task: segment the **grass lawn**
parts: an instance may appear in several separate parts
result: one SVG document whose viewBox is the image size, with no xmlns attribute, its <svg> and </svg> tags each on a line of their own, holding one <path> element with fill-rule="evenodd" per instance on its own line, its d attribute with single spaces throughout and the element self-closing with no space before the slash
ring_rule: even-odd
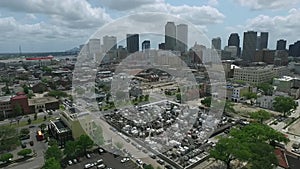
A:
<svg viewBox="0 0 300 169">
<path fill-rule="evenodd" d="M 40 124 L 44 122 L 49 122 L 50 120 L 54 120 L 55 118 L 56 117 L 51 117 L 46 119 L 45 121 L 43 117 L 41 118 L 36 119 L 38 120 L 33 120 L 32 118 L 31 124 L 28 124 L 27 120 L 23 121 L 22 120 L 19 124 L 15 123 L 11 124 L 12 125 L 10 126 L 18 127 L 22 127 L 32 125 Z M 7 126 L 10 125 L 10 124 L 7 124 Z"/>
</svg>

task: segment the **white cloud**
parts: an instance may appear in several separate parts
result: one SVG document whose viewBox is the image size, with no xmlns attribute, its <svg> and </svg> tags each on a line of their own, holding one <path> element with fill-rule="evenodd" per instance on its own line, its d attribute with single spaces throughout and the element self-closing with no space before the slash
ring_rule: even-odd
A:
<svg viewBox="0 0 300 169">
<path fill-rule="evenodd" d="M 6 8 L 10 10 L 18 12 L 22 12 L 36 14 L 45 14 L 51 18 L 54 24 L 61 24 L 61 25 L 73 28 L 83 28 L 98 27 L 112 20 L 109 15 L 101 8 L 96 8 L 91 6 L 87 1 L 81 0 L 62 0 L 64 1 L 58 0 L 21 0 L 23 1 L 15 0 L 1 0 L 0 5 L 2 8 Z"/>
<path fill-rule="evenodd" d="M 175 6 L 165 2 L 164 0 L 101 0 L 106 7 L 117 10 L 122 11 L 123 15 L 130 14 L 146 12 L 159 12 L 168 14 L 176 16 L 189 21 L 197 25 L 203 25 L 208 24 L 219 23 L 223 21 L 225 17 L 219 10 L 213 7 L 209 6 L 197 6 L 183 5 Z M 216 0 L 209 0 L 209 3 L 216 5 L 219 2 Z M 148 20 L 145 17 L 144 20 Z"/>
<path fill-rule="evenodd" d="M 191 6 L 187 5 L 175 6 L 165 3 L 156 3 L 158 4 L 145 5 L 140 7 L 140 8 L 128 12 L 133 14 L 139 12 L 137 13 L 144 12 L 159 12 L 171 15 L 173 15 L 182 19 L 185 19 L 192 23 L 196 25 L 202 25 L 213 24 L 223 22 L 224 18 L 225 20 L 225 15 L 223 14 L 217 9 L 210 6 Z M 144 18 L 145 21 L 147 21 L 147 18 Z"/>
<path fill-rule="evenodd" d="M 248 7 L 249 7 L 254 10 L 271 9 L 282 9 L 295 6 L 297 4 L 299 4 L 299 0 L 287 0 L 289 1 L 281 0 L 233 0 L 243 6 Z"/>
<path fill-rule="evenodd" d="M 130 10 L 136 8 L 137 8 L 141 6 L 155 3 L 159 3 L 163 1 L 161 0 L 100 0 L 101 3 L 111 9 L 122 11 Z"/>
</svg>

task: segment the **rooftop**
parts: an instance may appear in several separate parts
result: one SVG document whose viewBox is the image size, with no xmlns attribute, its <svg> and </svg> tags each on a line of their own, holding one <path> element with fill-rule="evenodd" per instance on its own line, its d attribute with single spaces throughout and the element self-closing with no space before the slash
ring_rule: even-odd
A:
<svg viewBox="0 0 300 169">
<path fill-rule="evenodd" d="M 0 97 L 0 102 L 9 102 L 11 97 L 12 96 L 4 96 Z"/>
<path fill-rule="evenodd" d="M 41 98 L 37 98 L 29 99 L 28 101 L 29 105 L 42 104 L 50 103 L 55 102 L 59 101 L 55 98 L 53 97 L 52 97 L 39 97 Z"/>
</svg>

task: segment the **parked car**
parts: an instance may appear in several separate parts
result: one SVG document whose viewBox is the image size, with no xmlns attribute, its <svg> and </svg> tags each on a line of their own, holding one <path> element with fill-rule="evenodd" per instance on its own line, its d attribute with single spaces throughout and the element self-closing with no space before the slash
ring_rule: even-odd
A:
<svg viewBox="0 0 300 169">
<path fill-rule="evenodd" d="M 88 158 L 91 158 L 90 154 L 86 154 L 87 159 Z"/>
<path fill-rule="evenodd" d="M 124 157 L 126 158 L 121 159 L 121 163 L 124 163 L 130 160 L 131 159 Z"/>
<path fill-rule="evenodd" d="M 32 146 L 35 144 L 33 143 L 35 142 L 31 141 L 28 143 Z"/>
<path fill-rule="evenodd" d="M 73 163 L 72 160 L 69 160 L 68 163 L 70 165 L 74 164 Z"/>
<path fill-rule="evenodd" d="M 21 145 L 22 148 L 26 148 L 26 143 L 24 141 Z"/>
</svg>

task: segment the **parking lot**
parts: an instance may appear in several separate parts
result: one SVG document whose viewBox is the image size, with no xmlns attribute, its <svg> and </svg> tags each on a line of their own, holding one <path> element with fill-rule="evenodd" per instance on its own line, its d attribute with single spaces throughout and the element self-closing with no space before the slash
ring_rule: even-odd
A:
<svg viewBox="0 0 300 169">
<path fill-rule="evenodd" d="M 83 157 L 81 158 L 77 164 L 68 165 L 66 168 L 67 169 L 84 169 L 84 166 L 89 163 L 93 163 L 100 159 L 104 160 L 103 161 L 103 163 L 106 167 L 106 168 L 121 169 L 138 169 L 138 166 L 131 160 L 121 163 L 121 160 L 124 158 L 120 156 L 115 157 L 113 154 L 109 153 L 101 153 L 103 154 L 95 153 L 91 153 L 91 158 Z M 98 167 L 96 166 L 92 167 L 89 169 L 95 169 Z"/>
</svg>

